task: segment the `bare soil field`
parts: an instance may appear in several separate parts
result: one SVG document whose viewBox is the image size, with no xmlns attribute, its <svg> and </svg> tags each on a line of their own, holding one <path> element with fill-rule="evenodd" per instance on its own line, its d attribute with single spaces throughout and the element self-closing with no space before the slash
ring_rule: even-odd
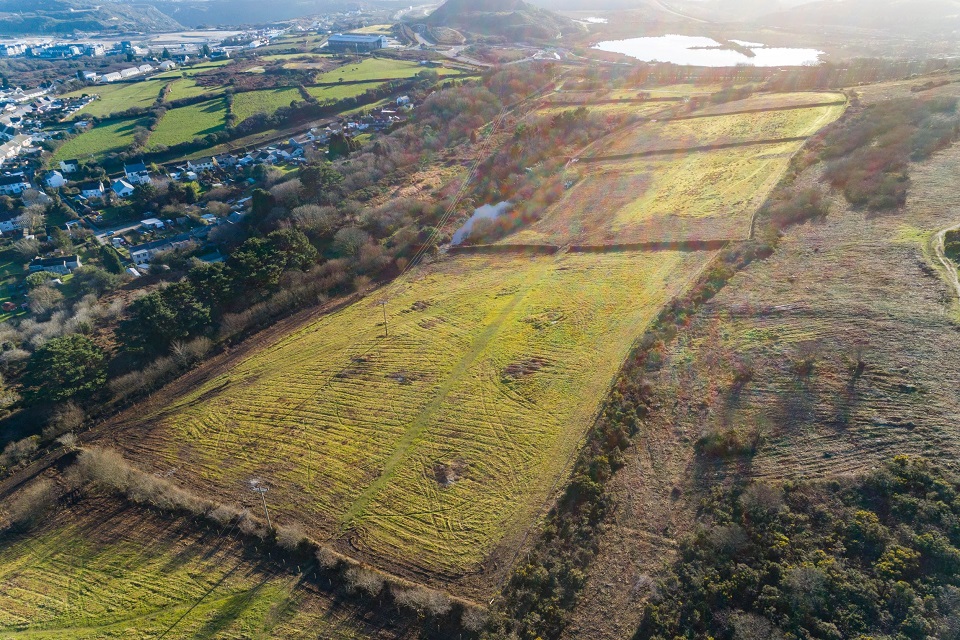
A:
<svg viewBox="0 0 960 640">
<path fill-rule="evenodd" d="M 628 464 L 613 480 L 611 495 L 618 505 L 614 521 L 601 538 L 601 547 L 568 638 L 626 639 L 632 636 L 641 617 L 648 581 L 672 555 L 677 538 L 690 530 L 700 497 L 714 485 L 742 479 L 824 478 L 863 471 L 897 454 L 921 455 L 957 472 L 960 449 L 960 365 L 954 355 L 960 347 L 960 304 L 930 245 L 938 231 L 959 223 L 960 197 L 953 183 L 960 168 L 960 147 L 954 147 L 913 168 L 911 196 L 904 210 L 875 216 L 852 210 L 838 198 L 825 222 L 789 229 L 775 254 L 738 274 L 670 348 L 652 380 L 656 395 L 655 409 L 628 454 Z M 695 444 L 704 434 L 732 429 L 760 437 L 760 446 L 754 458 L 720 465 L 695 455 Z"/>
<path fill-rule="evenodd" d="M 380 291 L 245 356 L 207 371 L 191 388 L 174 387 L 102 432 L 104 439 L 131 460 L 196 491 L 234 503 L 253 504 L 247 481 L 257 477 L 270 484 L 269 504 L 280 522 L 302 522 L 312 536 L 338 545 L 341 550 L 407 576 L 456 580 L 465 593 L 488 588 L 508 569 L 514 551 L 558 484 L 630 347 L 662 305 L 686 286 L 712 253 L 665 253 L 546 257 L 478 257 L 449 260 L 413 273 Z M 380 299 L 387 300 L 388 327 L 384 328 Z"/>
</svg>

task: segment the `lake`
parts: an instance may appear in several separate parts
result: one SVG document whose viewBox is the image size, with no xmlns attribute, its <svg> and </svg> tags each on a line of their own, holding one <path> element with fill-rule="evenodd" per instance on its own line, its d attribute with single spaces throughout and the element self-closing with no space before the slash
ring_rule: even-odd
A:
<svg viewBox="0 0 960 640">
<path fill-rule="evenodd" d="M 759 67 L 803 66 L 818 65 L 824 52 L 815 49 L 767 47 L 759 43 L 732 41 L 748 48 L 754 53 L 755 57 L 748 56 L 741 52 L 722 48 L 721 44 L 708 37 L 667 35 L 658 37 L 644 37 L 598 43 L 594 48 L 606 52 L 623 54 L 647 62 L 661 62 L 681 65 L 711 67 L 731 67 L 741 65 Z"/>
</svg>

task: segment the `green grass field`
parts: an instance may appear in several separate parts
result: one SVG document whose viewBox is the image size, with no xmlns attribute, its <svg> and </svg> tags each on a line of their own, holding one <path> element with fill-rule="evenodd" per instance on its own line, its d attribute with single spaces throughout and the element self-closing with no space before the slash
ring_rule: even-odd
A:
<svg viewBox="0 0 960 640">
<path fill-rule="evenodd" d="M 292 101 L 303 102 L 299 89 L 292 87 L 285 88 L 262 90 L 235 94 L 233 104 L 233 112 L 238 123 L 258 113 L 273 114 L 279 107 L 289 107 Z"/>
<path fill-rule="evenodd" d="M 165 79 L 176 78 L 184 76 L 191 77 L 216 70 L 233 63 L 233 59 L 225 59 L 227 60 L 207 61 L 192 66 L 180 67 L 174 70 L 155 76 L 156 78 Z"/>
<path fill-rule="evenodd" d="M 84 94 L 98 94 L 101 98 L 93 102 L 75 114 L 72 119 L 82 119 L 86 116 L 104 117 L 133 107 L 142 108 L 148 108 L 154 104 L 167 81 L 153 79 L 127 84 L 114 84 L 90 87 L 67 94 L 66 97 L 75 97 Z"/>
<path fill-rule="evenodd" d="M 188 77 L 175 80 L 171 83 L 170 90 L 166 99 L 168 102 L 181 99 L 194 97 L 207 94 L 214 95 L 222 92 L 223 87 L 207 87 L 198 85 L 194 78 Z"/>
<path fill-rule="evenodd" d="M 709 257 L 705 252 L 527 257 L 464 257 L 426 268 L 231 365 L 222 374 L 137 417 L 131 431 L 116 438 L 128 457 L 159 468 L 179 468 L 177 477 L 205 495 L 244 496 L 249 478 L 268 479 L 271 507 L 288 518 L 304 521 L 313 536 L 350 541 L 371 561 L 455 574 L 476 568 L 500 543 L 510 549 L 530 526 L 563 473 L 630 347 L 662 305 L 682 288 Z M 390 337 L 385 337 L 380 299 L 386 299 Z"/>
<path fill-rule="evenodd" d="M 375 82 L 373 83 L 356 84 L 337 86 L 313 87 L 307 87 L 307 91 L 318 100 L 322 102 L 326 100 L 336 101 L 361 95 L 367 91 L 381 85 Z"/>
<path fill-rule="evenodd" d="M 225 128 L 226 105 L 222 97 L 190 106 L 168 110 L 149 139 L 149 147 L 156 147 L 161 145 L 170 146 L 191 140 L 221 130 Z"/>
<path fill-rule="evenodd" d="M 299 581 L 299 576 L 265 565 L 220 530 L 197 532 L 193 524 L 175 519 L 161 520 L 109 500 L 85 501 L 47 521 L 41 530 L 24 537 L 0 539 L 0 637 L 40 640 L 120 638 L 133 640 L 207 638 L 366 638 L 377 632 L 350 618 L 353 612 Z"/>
<path fill-rule="evenodd" d="M 358 63 L 349 64 L 319 75 L 316 79 L 316 83 L 330 83 L 360 81 L 367 81 L 411 78 L 426 69 L 416 63 L 382 58 L 367 58 Z M 439 68 L 433 70 L 442 75 L 457 75 L 461 72 L 451 69 Z"/>
<path fill-rule="evenodd" d="M 139 126 L 145 126 L 146 120 L 128 119 L 104 123 L 67 141 L 55 151 L 52 160 L 55 164 L 61 160 L 75 158 L 82 160 L 91 158 L 99 160 L 108 153 L 120 151 L 132 145 L 135 129 Z"/>
</svg>

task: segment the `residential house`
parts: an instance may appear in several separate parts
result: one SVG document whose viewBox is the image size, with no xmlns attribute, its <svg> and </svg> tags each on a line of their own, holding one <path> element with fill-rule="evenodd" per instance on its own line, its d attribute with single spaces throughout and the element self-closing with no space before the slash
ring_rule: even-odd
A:
<svg viewBox="0 0 960 640">
<path fill-rule="evenodd" d="M 47 187 L 56 189 L 62 187 L 68 183 L 61 172 L 55 170 L 47 173 L 44 179 L 44 182 Z"/>
<path fill-rule="evenodd" d="M 96 72 L 92 71 L 82 71 L 82 80 L 89 82 L 96 82 L 100 76 Z"/>
<path fill-rule="evenodd" d="M 104 184 L 100 181 L 93 182 L 89 182 L 79 185 L 80 194 L 84 198 L 89 199 L 102 198 L 105 193 Z"/>
<path fill-rule="evenodd" d="M 214 170 L 218 166 L 217 161 L 214 157 L 203 157 L 193 161 L 188 160 L 186 165 L 188 170 L 195 172 L 198 172 Z"/>
<path fill-rule="evenodd" d="M 151 184 L 152 180 L 148 171 L 143 161 L 130 165 L 124 165 L 124 171 L 127 182 L 128 182 L 134 185 Z"/>
<path fill-rule="evenodd" d="M 82 266 L 79 256 L 75 255 L 67 256 L 45 258 L 36 258 L 28 264 L 30 273 L 45 271 L 56 273 L 61 275 L 65 275 L 70 273 Z"/>
<path fill-rule="evenodd" d="M 0 220 L 0 233 L 9 233 L 21 230 L 23 227 L 21 217 L 17 215 Z"/>
<path fill-rule="evenodd" d="M 163 230 L 165 226 L 164 222 L 156 218 L 148 218 L 141 221 L 141 226 L 148 229 Z"/>
<path fill-rule="evenodd" d="M 214 159 L 218 167 L 232 167 L 236 166 L 238 162 L 238 158 L 231 154 L 220 154 L 222 155 L 215 156 Z"/>
<path fill-rule="evenodd" d="M 168 238 L 145 243 L 130 248 L 130 256 L 136 267 L 140 268 L 149 266 L 150 262 L 155 255 L 162 252 L 185 247 L 189 245 L 203 235 L 205 235 L 206 227 L 200 233 L 190 232 L 181 234 Z"/>
<path fill-rule="evenodd" d="M 230 52 L 225 49 L 216 49 L 211 51 L 210 56 L 209 56 L 211 60 L 219 60 L 226 59 L 230 58 Z"/>
<path fill-rule="evenodd" d="M 28 189 L 32 188 L 30 183 L 23 173 L 19 174 L 0 176 L 0 194 L 7 195 L 18 195 Z"/>
<path fill-rule="evenodd" d="M 127 181 L 122 179 L 118 179 L 112 183 L 111 188 L 116 195 L 121 198 L 128 198 L 133 194 L 135 189 L 134 186 Z"/>
<path fill-rule="evenodd" d="M 71 160 L 66 160 L 59 163 L 62 174 L 71 174 L 77 172 L 79 169 L 79 160 L 73 159 Z"/>
<path fill-rule="evenodd" d="M 408 96 L 400 96 L 402 97 L 397 98 L 396 102 L 397 106 L 402 106 L 407 105 L 411 103 L 411 98 Z"/>
</svg>

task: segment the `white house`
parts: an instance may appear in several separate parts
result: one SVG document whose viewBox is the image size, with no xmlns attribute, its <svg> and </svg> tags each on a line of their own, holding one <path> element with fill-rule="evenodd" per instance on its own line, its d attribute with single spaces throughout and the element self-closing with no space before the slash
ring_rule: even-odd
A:
<svg viewBox="0 0 960 640">
<path fill-rule="evenodd" d="M 100 77 L 100 82 L 108 83 L 116 82 L 124 78 L 121 74 L 117 72 L 111 72 L 104 75 Z"/>
<path fill-rule="evenodd" d="M 218 166 L 215 158 L 211 157 L 203 157 L 193 161 L 187 160 L 187 169 L 194 172 L 201 172 L 207 170 L 213 170 Z"/>
<path fill-rule="evenodd" d="M 164 222 L 156 218 L 149 218 L 141 221 L 141 226 L 148 229 L 152 229 L 161 230 L 165 228 Z"/>
<path fill-rule="evenodd" d="M 31 184 L 21 172 L 20 174 L 5 176 L 0 176 L 0 194 L 7 195 L 18 195 L 26 190 L 31 188 Z"/>
<path fill-rule="evenodd" d="M 163 71 L 168 71 L 172 70 L 176 68 L 176 63 L 170 60 L 164 60 L 159 64 L 159 68 Z"/>
<path fill-rule="evenodd" d="M 47 174 L 44 179 L 46 186 L 50 188 L 61 188 L 68 183 L 60 171 L 54 171 L 47 172 Z"/>
<path fill-rule="evenodd" d="M 130 196 L 134 193 L 134 186 L 125 180 L 119 179 L 112 183 L 111 188 L 116 195 L 121 198 L 126 198 Z"/>
<path fill-rule="evenodd" d="M 79 161 L 75 159 L 71 160 L 66 160 L 59 163 L 62 174 L 71 174 L 77 172 L 79 169 Z"/>
<path fill-rule="evenodd" d="M 152 180 L 144 163 L 142 161 L 138 163 L 130 165 L 124 165 L 124 170 L 127 182 L 136 185 L 150 184 Z"/>
<path fill-rule="evenodd" d="M 105 190 L 102 182 L 98 181 L 96 182 L 92 182 L 81 184 L 79 187 L 81 196 L 87 199 L 102 198 L 105 192 Z"/>
<path fill-rule="evenodd" d="M 0 233 L 9 233 L 20 230 L 23 228 L 21 216 L 15 216 L 0 221 Z"/>
<path fill-rule="evenodd" d="M 411 98 L 408 96 L 400 96 L 402 97 L 397 98 L 396 102 L 397 106 L 402 106 L 407 105 L 411 103 Z"/>
<path fill-rule="evenodd" d="M 69 256 L 46 258 L 35 258 L 29 265 L 29 272 L 34 272 L 47 271 L 64 275 L 68 274 L 82 266 L 79 256 L 73 255 Z"/>
</svg>

